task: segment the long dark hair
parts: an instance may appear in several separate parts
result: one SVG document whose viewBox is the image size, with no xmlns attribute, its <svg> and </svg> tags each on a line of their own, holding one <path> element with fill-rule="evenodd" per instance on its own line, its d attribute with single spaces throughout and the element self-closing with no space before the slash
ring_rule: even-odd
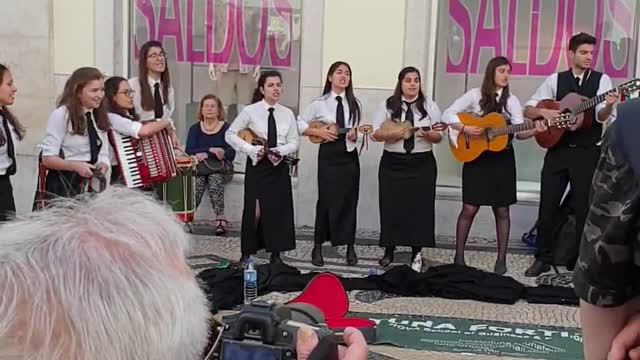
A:
<svg viewBox="0 0 640 360">
<path fill-rule="evenodd" d="M 272 77 L 278 77 L 282 83 L 282 76 L 280 72 L 276 70 L 268 70 L 263 72 L 262 72 L 259 78 L 257 87 L 254 91 L 251 104 L 256 103 L 264 99 L 264 95 L 261 91 L 261 88 L 264 88 L 267 78 Z"/>
<path fill-rule="evenodd" d="M 399 74 L 397 83 L 393 95 L 386 100 L 386 106 L 391 112 L 393 119 L 400 119 L 402 111 L 402 83 L 407 74 L 413 73 L 417 73 L 420 84 L 415 106 L 421 115 L 421 119 L 424 119 L 428 114 L 428 113 L 425 107 L 425 97 L 422 90 L 421 76 L 419 71 L 417 68 L 409 66 L 402 69 Z M 411 112 L 411 109 L 406 110 Z"/>
<path fill-rule="evenodd" d="M 148 75 L 149 71 L 147 67 L 147 57 L 150 50 L 154 47 L 160 48 L 164 54 L 166 53 L 162 45 L 159 41 L 152 40 L 147 42 L 141 47 L 138 68 L 138 79 L 141 91 L 141 106 L 146 111 L 150 111 L 154 109 L 154 100 L 148 80 Z M 170 81 L 169 68 L 167 59 L 165 54 L 165 70 L 161 73 L 162 93 L 163 101 L 165 105 L 168 100 L 169 87 L 171 86 Z"/>
<path fill-rule="evenodd" d="M 86 122 L 84 116 L 83 107 L 79 98 L 85 86 L 90 82 L 96 80 L 101 80 L 104 78 L 102 73 L 98 69 L 91 67 L 83 67 L 74 71 L 65 84 L 63 92 L 58 101 L 58 106 L 66 106 L 68 109 L 69 117 L 72 127 L 73 134 L 84 135 L 86 132 Z M 93 110 L 94 119 L 98 128 L 104 131 L 109 130 L 109 123 L 105 103 L 103 100 L 99 107 Z"/>
<path fill-rule="evenodd" d="M 481 99 L 479 103 L 481 109 L 484 115 L 493 112 L 504 112 L 510 115 L 506 105 L 510 94 L 509 89 L 509 85 L 502 89 L 502 94 L 497 102 L 495 98 L 496 93 L 495 76 L 496 70 L 499 66 L 508 65 L 511 67 L 511 64 L 507 58 L 502 56 L 498 56 L 491 59 L 487 65 L 481 89 Z"/>
<path fill-rule="evenodd" d="M 26 132 L 25 129 L 12 112 L 11 112 L 6 105 L 2 105 L 0 108 L 4 116 L 14 129 L 19 140 L 23 139 Z M 4 75 L 10 71 L 4 64 L 0 64 L 0 84 L 4 83 Z M 11 136 L 8 133 L 7 136 Z"/>
<path fill-rule="evenodd" d="M 138 117 L 134 109 L 125 109 L 119 106 L 115 100 L 119 90 L 120 84 L 127 81 L 126 79 L 118 76 L 113 76 L 105 81 L 105 96 L 104 101 L 107 108 L 109 112 L 117 114 L 124 117 L 127 117 L 134 120 L 138 120 Z"/>
<path fill-rule="evenodd" d="M 345 62 L 341 61 L 335 61 L 330 67 L 327 74 L 323 91 L 323 95 L 329 94 L 332 89 L 332 84 L 329 79 L 334 73 L 338 68 L 338 67 L 342 65 L 346 66 L 350 74 L 350 80 L 345 90 L 347 102 L 349 107 L 349 123 L 352 125 L 360 123 L 361 113 L 361 108 L 359 102 L 355 96 L 353 90 L 353 73 L 349 64 Z"/>
</svg>

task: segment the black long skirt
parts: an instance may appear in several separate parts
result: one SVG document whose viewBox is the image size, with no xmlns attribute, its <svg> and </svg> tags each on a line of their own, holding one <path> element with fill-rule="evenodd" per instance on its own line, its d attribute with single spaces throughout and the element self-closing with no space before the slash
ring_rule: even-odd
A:
<svg viewBox="0 0 640 360">
<path fill-rule="evenodd" d="M 88 185 L 87 180 L 74 171 L 50 170 L 41 167 L 39 171 L 39 177 L 34 201 L 33 210 L 39 210 L 47 207 L 50 201 L 56 198 L 71 198 L 86 192 L 92 192 L 92 190 Z"/>
<path fill-rule="evenodd" d="M 380 247 L 393 246 L 435 247 L 435 204 L 437 165 L 431 150 L 423 153 L 406 154 L 384 151 L 379 167 L 379 198 L 381 233 L 380 238 Z"/>
<path fill-rule="evenodd" d="M 267 159 L 260 160 L 255 167 L 248 158 L 246 165 L 244 204 L 241 229 L 241 250 L 243 255 L 255 254 L 259 250 L 264 249 L 268 252 L 280 252 L 295 249 L 295 239 L 294 216 L 291 181 L 289 173 L 289 165 L 282 162 L 276 167 Z M 256 201 L 260 208 L 260 219 L 256 224 Z"/>
<path fill-rule="evenodd" d="M 7 221 L 15 217 L 15 203 L 13 194 L 13 190 L 9 175 L 0 175 L 0 222 Z"/>
<path fill-rule="evenodd" d="M 340 137 L 337 141 L 320 144 L 318 160 L 318 199 L 316 207 L 316 214 L 314 234 L 315 244 L 321 244 L 329 240 L 332 246 L 345 245 L 353 245 L 355 241 L 357 214 L 357 207 L 359 198 L 360 166 L 357 151 L 347 152 L 344 138 Z"/>
<path fill-rule="evenodd" d="M 517 200 L 516 187 L 516 176 L 515 157 L 513 149 L 511 146 L 499 152 L 486 151 L 475 160 L 464 164 L 462 173 L 463 199 L 464 204 L 480 206 L 505 207 L 515 204 Z"/>
</svg>

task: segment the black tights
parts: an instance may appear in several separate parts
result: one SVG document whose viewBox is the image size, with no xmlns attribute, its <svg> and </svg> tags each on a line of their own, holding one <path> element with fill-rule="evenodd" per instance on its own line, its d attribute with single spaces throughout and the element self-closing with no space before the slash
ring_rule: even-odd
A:
<svg viewBox="0 0 640 360">
<path fill-rule="evenodd" d="M 456 239 L 456 256 L 463 256 L 466 242 L 474 219 L 479 209 L 479 206 L 466 204 L 464 204 L 457 220 Z M 508 245 L 510 228 L 510 223 L 509 206 L 505 207 L 492 207 L 496 223 L 496 230 L 498 246 L 498 259 L 503 260 L 506 258 L 507 249 Z"/>
</svg>

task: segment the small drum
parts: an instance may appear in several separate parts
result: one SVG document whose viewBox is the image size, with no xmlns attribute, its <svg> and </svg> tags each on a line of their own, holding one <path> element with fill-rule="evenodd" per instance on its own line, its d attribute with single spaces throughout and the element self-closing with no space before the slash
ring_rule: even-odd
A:
<svg viewBox="0 0 640 360">
<path fill-rule="evenodd" d="M 195 158 L 186 156 L 176 156 L 177 176 L 170 179 L 160 184 L 157 188 L 158 199 L 164 203 L 170 205 L 173 211 L 181 222 L 185 223 L 185 230 L 190 231 L 190 224 L 194 220 L 196 208 L 195 205 L 195 174 L 197 162 Z"/>
</svg>

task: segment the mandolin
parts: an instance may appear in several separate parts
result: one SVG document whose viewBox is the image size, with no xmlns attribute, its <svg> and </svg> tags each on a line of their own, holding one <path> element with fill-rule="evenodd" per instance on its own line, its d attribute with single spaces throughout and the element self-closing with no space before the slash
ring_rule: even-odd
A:
<svg viewBox="0 0 640 360">
<path fill-rule="evenodd" d="M 265 150 L 265 154 L 269 154 L 270 150 L 267 147 L 267 140 L 260 137 L 256 134 L 252 130 L 247 128 L 239 131 L 238 136 L 244 141 L 252 145 L 257 146 L 263 146 Z M 292 155 L 287 155 L 283 157 L 283 162 L 284 162 L 292 166 L 296 166 L 300 159 Z M 275 156 L 281 156 L 274 152 Z"/>
<path fill-rule="evenodd" d="M 346 134 L 352 129 L 348 128 L 339 128 L 336 123 L 326 123 L 322 121 L 317 121 L 309 122 L 309 127 L 313 129 L 317 129 L 326 128 L 332 131 L 333 135 L 341 135 Z M 367 124 L 356 127 L 357 131 L 365 135 L 367 135 L 373 132 L 373 128 L 372 125 Z M 315 144 L 320 144 L 328 141 L 318 136 L 308 136 L 310 141 Z"/>
<path fill-rule="evenodd" d="M 522 124 L 508 125 L 504 115 L 493 112 L 481 117 L 468 113 L 459 113 L 458 116 L 462 124 L 468 126 L 475 126 L 483 129 L 483 133 L 479 136 L 472 136 L 460 131 L 457 137 L 457 145 L 450 143 L 450 147 L 453 154 L 456 159 L 462 162 L 469 162 L 474 160 L 486 151 L 491 151 L 496 152 L 504 150 L 509 142 L 509 135 L 535 129 L 535 121 L 526 121 Z M 568 113 L 563 113 L 556 117 L 548 120 L 535 120 L 542 121 L 549 128 L 565 128 L 573 125 L 573 116 Z"/>
<path fill-rule="evenodd" d="M 559 102 L 552 99 L 547 99 L 540 101 L 535 108 L 559 110 L 563 113 L 567 113 L 575 118 L 570 130 L 575 130 L 578 128 L 589 128 L 593 121 L 593 112 L 583 113 L 587 110 L 604 101 L 607 95 L 616 91 L 626 97 L 631 93 L 640 89 L 640 79 L 635 78 L 613 89 L 589 99 L 586 98 L 576 93 L 569 93 Z M 566 131 L 567 127 L 549 127 L 547 131 L 535 135 L 536 141 L 542 148 L 551 148 L 557 145 Z M 539 120 L 542 118 L 532 119 Z"/>
</svg>

